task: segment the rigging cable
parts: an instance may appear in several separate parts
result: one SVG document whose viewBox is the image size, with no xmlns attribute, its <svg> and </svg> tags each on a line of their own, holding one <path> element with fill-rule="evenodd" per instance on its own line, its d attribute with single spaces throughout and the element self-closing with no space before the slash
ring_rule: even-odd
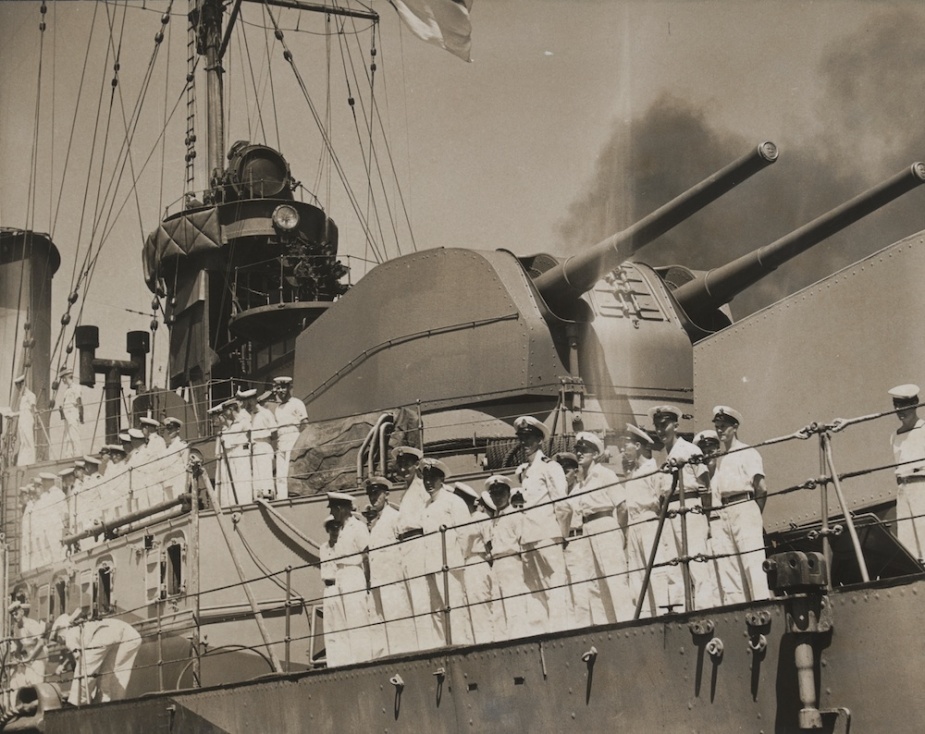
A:
<svg viewBox="0 0 925 734">
<path fill-rule="evenodd" d="M 284 35 L 276 23 L 272 12 L 268 7 L 267 12 L 275 27 L 275 36 L 284 50 L 284 58 L 289 64 L 311 112 L 316 125 L 329 152 L 333 163 L 346 193 L 355 213 L 376 257 L 378 262 L 382 262 L 383 258 L 374 243 L 368 223 L 363 219 L 358 201 L 348 180 L 344 169 L 335 151 L 330 137 L 326 128 L 322 123 L 320 116 L 302 77 L 294 61 L 294 57 L 284 39 Z"/>
</svg>

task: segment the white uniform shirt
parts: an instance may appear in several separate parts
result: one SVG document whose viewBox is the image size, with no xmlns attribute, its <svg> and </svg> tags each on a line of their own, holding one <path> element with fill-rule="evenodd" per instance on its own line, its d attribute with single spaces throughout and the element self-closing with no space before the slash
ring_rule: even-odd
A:
<svg viewBox="0 0 925 734">
<path fill-rule="evenodd" d="M 657 517 L 660 505 L 660 499 L 668 493 L 670 486 L 668 475 L 657 472 L 658 466 L 654 459 L 645 459 L 634 469 L 630 471 L 624 483 L 626 500 L 626 509 L 629 523 Z"/>
<path fill-rule="evenodd" d="M 340 531 L 337 542 L 334 548 L 336 557 L 335 564 L 338 569 L 350 566 L 363 566 L 364 553 L 369 546 L 369 532 L 365 523 L 352 516 L 348 517 Z"/>
<path fill-rule="evenodd" d="M 681 475 L 685 492 L 693 491 L 700 487 L 705 487 L 708 470 L 704 463 L 688 463 L 683 466 Z M 679 436 L 668 455 L 669 460 L 673 459 L 678 462 L 687 461 L 696 456 L 702 456 L 703 452 L 699 448 Z"/>
<path fill-rule="evenodd" d="M 81 403 L 81 394 L 80 385 L 73 381 L 65 390 L 62 396 L 61 407 L 65 420 L 70 423 L 75 424 L 79 423 L 79 406 Z"/>
<path fill-rule="evenodd" d="M 890 439 L 896 464 L 904 462 L 911 462 L 896 467 L 895 472 L 896 476 L 903 478 L 918 474 L 925 474 L 925 420 L 919 419 L 912 430 L 901 433 L 894 433 Z"/>
<path fill-rule="evenodd" d="M 307 419 L 307 410 L 302 400 L 291 396 L 287 401 L 278 405 L 275 412 L 275 420 L 278 427 L 278 447 L 280 451 L 291 451 L 301 430 L 301 423 Z"/>
<path fill-rule="evenodd" d="M 447 525 L 446 538 L 447 564 L 451 569 L 462 566 L 464 558 L 464 549 L 457 527 L 470 521 L 470 515 L 466 502 L 443 486 L 429 495 L 422 511 L 422 528 L 425 534 L 429 534 L 424 544 L 427 547 L 418 550 L 425 552 L 429 570 L 437 571 L 441 568 L 443 555 L 440 526 Z"/>
<path fill-rule="evenodd" d="M 226 450 L 230 450 L 243 446 L 248 443 L 248 432 L 251 427 L 251 423 L 250 416 L 247 412 L 242 410 L 236 416 L 233 422 L 222 429 L 222 441 Z"/>
<path fill-rule="evenodd" d="M 258 405 L 255 412 L 249 414 L 251 418 L 251 437 L 253 441 L 258 441 L 269 442 L 272 434 L 277 431 L 277 421 L 272 412 L 262 406 Z"/>
<path fill-rule="evenodd" d="M 409 530 L 422 528 L 422 517 L 423 509 L 429 498 L 420 476 L 415 476 L 402 498 L 399 508 L 398 533 L 403 533 Z"/>
<path fill-rule="evenodd" d="M 732 452 L 718 457 L 716 463 L 716 469 L 712 480 L 712 484 L 715 495 L 721 499 L 728 496 L 746 492 L 754 492 L 753 479 L 757 476 L 765 477 L 762 459 L 757 450 L 749 447 L 738 439 L 734 439 L 730 447 Z"/>
<path fill-rule="evenodd" d="M 523 551 L 522 540 L 522 534 L 524 519 L 524 514 L 509 505 L 492 518 L 490 538 L 492 546 L 491 551 L 493 558 L 502 558 L 518 554 Z"/>
<path fill-rule="evenodd" d="M 598 463 L 593 463 L 589 469 L 588 474 L 584 479 L 580 479 L 572 492 L 574 499 L 570 500 L 576 512 L 582 516 L 591 514 L 601 511 L 611 511 L 615 509 L 614 497 L 616 493 L 615 488 L 619 480 L 616 474 L 611 470 Z"/>
<path fill-rule="evenodd" d="M 567 482 L 564 471 L 559 463 L 546 458 L 542 451 L 537 451 L 529 463 L 523 465 L 521 476 L 522 491 L 525 502 L 525 514 L 523 526 L 523 542 L 528 544 L 548 541 L 562 537 L 562 530 L 556 518 L 553 500 L 561 499 L 567 497 Z"/>
<path fill-rule="evenodd" d="M 399 511 L 387 503 L 369 529 L 369 558 L 371 585 L 379 586 L 395 582 L 403 578 L 401 559 L 397 542 L 399 515 Z"/>
<path fill-rule="evenodd" d="M 159 434 L 152 432 L 147 439 L 147 449 L 150 459 L 156 459 L 163 455 L 166 444 L 164 439 Z"/>
</svg>

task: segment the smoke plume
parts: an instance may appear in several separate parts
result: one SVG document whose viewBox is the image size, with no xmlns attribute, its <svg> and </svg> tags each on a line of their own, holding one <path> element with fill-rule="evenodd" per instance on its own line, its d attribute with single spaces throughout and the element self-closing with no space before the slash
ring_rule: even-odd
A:
<svg viewBox="0 0 925 734">
<path fill-rule="evenodd" d="M 920 15 L 904 11 L 881 12 L 873 23 L 827 50 L 819 67 L 824 93 L 818 104 L 821 133 L 795 132 L 791 138 L 774 140 L 781 148 L 780 160 L 639 252 L 636 258 L 653 265 L 682 264 L 694 269 L 709 269 L 771 242 L 882 181 L 917 160 L 925 159 L 925 90 L 917 71 L 925 67 L 925 26 Z M 638 118 L 615 124 L 610 140 L 600 155 L 589 189 L 571 205 L 560 231 L 568 251 L 583 249 L 626 227 L 760 143 L 712 126 L 707 112 L 680 98 L 663 96 Z M 922 186 L 801 255 L 736 298 L 732 307 L 739 318 L 775 301 L 907 235 L 925 229 L 925 192 Z"/>
</svg>

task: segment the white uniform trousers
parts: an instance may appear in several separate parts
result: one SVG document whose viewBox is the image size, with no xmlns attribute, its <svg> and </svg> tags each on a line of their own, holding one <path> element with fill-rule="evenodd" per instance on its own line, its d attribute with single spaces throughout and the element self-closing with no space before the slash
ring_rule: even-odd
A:
<svg viewBox="0 0 925 734">
<path fill-rule="evenodd" d="M 921 560 L 925 559 L 925 482 L 912 482 L 905 484 L 900 484 L 897 489 L 896 508 L 896 537 L 914 558 Z"/>
<path fill-rule="evenodd" d="M 617 520 L 612 514 L 589 520 L 583 523 L 584 536 L 589 540 L 594 567 L 592 577 L 596 579 L 600 597 L 604 605 L 608 622 L 631 620 L 635 611 L 627 576 L 628 567 L 624 542 L 624 533 Z"/>
<path fill-rule="evenodd" d="M 85 645 L 78 660 L 71 687 L 68 701 L 75 705 L 79 705 L 93 702 L 98 689 L 101 702 L 124 699 L 135 659 L 142 642 L 139 633 L 127 623 L 110 623 L 105 620 L 91 624 L 101 625 L 88 639 L 84 633 Z"/>
<path fill-rule="evenodd" d="M 369 598 L 371 622 L 371 645 L 373 657 L 413 652 L 418 649 L 416 631 L 412 614 L 412 609 L 404 580 L 394 582 L 374 588 Z"/>
<path fill-rule="evenodd" d="M 362 567 L 355 565 L 337 567 L 335 585 L 325 586 L 323 603 L 324 613 L 326 656 L 328 666 L 346 665 L 371 659 L 371 647 L 369 635 L 369 617 L 365 577 Z"/>
<path fill-rule="evenodd" d="M 525 581 L 531 593 L 527 600 L 527 616 L 529 627 L 537 632 L 541 631 L 552 632 L 568 629 L 570 622 L 569 618 L 570 600 L 563 551 L 560 542 L 553 540 L 544 540 L 539 543 L 524 546 Z"/>
<path fill-rule="evenodd" d="M 593 609 L 597 611 L 600 621 L 604 623 L 604 609 L 600 597 L 600 587 L 591 580 L 595 575 L 593 558 L 589 539 L 580 534 L 575 534 L 570 537 L 564 551 L 564 555 L 571 608 L 572 628 L 581 628 L 590 626 L 595 616 Z"/>
<path fill-rule="evenodd" d="M 253 502 L 253 496 L 249 450 L 240 445 L 228 449 L 227 457 L 230 468 L 230 480 L 226 489 L 222 494 L 222 501 L 224 505 L 233 504 L 249 504 Z"/>
<path fill-rule="evenodd" d="M 428 560 L 425 554 L 425 544 L 419 539 L 423 536 L 416 536 L 402 541 L 399 546 L 407 594 L 411 604 L 417 641 L 418 650 L 431 649 L 445 644 L 443 633 L 442 615 L 433 613 L 430 588 L 428 581 Z"/>
<path fill-rule="evenodd" d="M 713 565 L 705 562 L 691 561 L 689 565 L 690 578 L 692 586 L 692 597 L 693 609 L 704 609 L 718 606 L 722 603 L 713 569 Z M 698 512 L 688 512 L 686 516 L 687 534 L 687 556 L 706 555 L 710 552 L 708 540 L 710 529 L 706 516 Z M 678 515 L 666 521 L 663 533 L 668 533 L 667 546 L 670 558 L 679 558 L 682 554 L 682 516 Z M 674 611 L 683 611 L 685 598 L 682 567 L 680 563 L 669 571 L 669 590 L 670 602 L 676 606 Z M 679 510 L 679 502 L 672 502 L 670 510 Z M 691 502 L 687 501 L 685 507 L 691 507 Z"/>
<path fill-rule="evenodd" d="M 629 587 L 635 604 L 642 593 L 642 586 L 645 576 L 645 571 L 657 533 L 658 519 L 654 515 L 647 518 L 630 519 L 627 535 L 627 556 Z M 669 603 L 669 573 L 666 567 L 653 567 L 640 613 L 641 618 L 659 615 L 665 611 L 662 607 Z M 655 564 L 663 563 L 670 558 L 666 539 L 671 537 L 671 532 L 666 521 L 655 559 Z"/>
<path fill-rule="evenodd" d="M 452 634 L 451 638 L 447 634 L 446 629 L 444 573 L 428 574 L 427 579 L 431 612 L 435 633 L 439 638 L 439 645 L 448 645 L 451 639 L 453 645 L 464 645 L 472 643 L 471 628 L 465 604 L 462 582 L 463 569 L 455 569 L 447 572 L 446 583 L 449 592 L 450 606 L 449 618 L 450 628 Z"/>
<path fill-rule="evenodd" d="M 266 441 L 255 440 L 251 445 L 251 450 L 252 490 L 252 498 L 273 498 L 275 494 L 275 481 L 273 475 L 273 468 L 274 452 L 272 446 Z"/>
<path fill-rule="evenodd" d="M 527 615 L 529 590 L 526 584 L 524 562 L 518 554 L 494 559 L 491 572 L 492 592 L 492 604 L 495 640 L 503 641 L 533 633 L 538 634 L 544 631 L 545 627 L 531 628 Z"/>
<path fill-rule="evenodd" d="M 492 604 L 492 592 L 491 569 L 483 555 L 475 554 L 467 558 L 463 574 L 462 588 L 466 607 L 465 611 L 468 617 L 471 640 L 476 644 L 491 642 L 495 640 Z"/>
<path fill-rule="evenodd" d="M 719 511 L 719 519 L 712 523 L 712 551 L 718 555 L 731 554 L 727 557 L 717 559 L 716 565 L 719 575 L 719 583 L 722 595 L 722 603 L 727 605 L 748 601 L 768 599 L 770 595 L 767 578 L 762 566 L 765 558 L 762 514 L 755 501 L 741 501 L 722 507 Z"/>
</svg>

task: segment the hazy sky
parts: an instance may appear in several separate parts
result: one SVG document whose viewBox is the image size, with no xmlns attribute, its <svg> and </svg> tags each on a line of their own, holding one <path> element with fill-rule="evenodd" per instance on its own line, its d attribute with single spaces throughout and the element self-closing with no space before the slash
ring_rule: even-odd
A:
<svg viewBox="0 0 925 734">
<path fill-rule="evenodd" d="M 769 241 L 925 156 L 925 84 L 925 4 L 918 2 L 618 2 L 614 0 L 475 0 L 471 65 L 402 32 L 391 8 L 381 0 L 372 4 L 382 15 L 375 90 L 418 248 L 449 246 L 565 254 L 620 229 L 768 138 L 780 145 L 781 161 L 638 255 L 643 261 L 711 267 Z M 103 192 L 124 135 L 123 116 L 130 117 L 167 2 L 98 5 L 92 40 L 93 3 L 49 3 L 44 48 L 34 216 L 28 205 L 39 54 L 39 2 L 0 2 L 0 225 L 53 231 L 63 262 L 55 282 L 54 321 L 62 314 L 75 260 L 86 252 L 93 223 L 84 196 L 95 202 L 103 135 L 110 120 Z M 87 301 L 84 322 L 105 325 L 104 347 L 121 357 L 125 330 L 147 328 L 148 318 L 124 310 L 149 311 L 151 297 L 141 282 L 141 236 L 155 228 L 162 208 L 182 194 L 183 103 L 168 130 L 164 167 L 156 143 L 168 107 L 178 99 L 185 74 L 185 18 L 176 14 L 160 53 L 132 148 L 133 167 L 155 152 L 139 181 L 140 201 L 128 196 L 130 173 L 126 166 L 114 209 L 127 203 L 111 227 Z M 245 63 L 239 34 L 232 41 L 228 76 L 258 82 L 266 141 L 276 146 L 275 97 L 282 148 L 297 178 L 314 190 L 321 147 L 308 109 L 277 44 L 258 27 L 268 22 L 261 8 L 245 5 L 246 37 L 252 61 Z M 276 11 L 314 103 L 325 113 L 330 58 L 331 134 L 363 208 L 369 206 L 343 81 L 360 97 L 350 63 L 361 73 L 371 34 L 332 36 L 327 47 L 319 19 L 298 21 L 292 13 Z M 913 231 L 925 228 L 925 191 L 920 190 L 789 268 L 735 304 L 751 311 Z M 317 190 L 341 228 L 341 253 L 364 256 L 366 247 L 335 177 L 328 188 L 323 179 Z M 262 142 L 254 100 L 242 107 L 242 87 L 231 87 L 229 143 L 244 136 Z M 108 118 L 112 60 L 105 61 L 111 21 L 120 55 L 120 91 Z M 72 120 L 77 120 L 60 212 L 52 228 Z M 90 55 L 79 109 L 74 108 L 89 40 Z M 406 228 L 399 228 L 402 252 L 412 249 Z M 272 89 L 267 82 L 267 46 L 272 60 Z M 377 154 L 385 166 L 386 147 L 378 143 Z M 363 266 L 354 260 L 354 280 Z"/>
</svg>

